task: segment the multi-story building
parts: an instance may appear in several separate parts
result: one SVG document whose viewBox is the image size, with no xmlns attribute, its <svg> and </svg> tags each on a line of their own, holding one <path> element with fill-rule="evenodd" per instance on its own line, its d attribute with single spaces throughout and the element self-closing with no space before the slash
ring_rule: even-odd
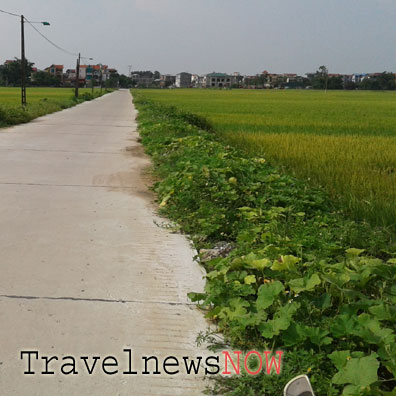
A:
<svg viewBox="0 0 396 396">
<path fill-rule="evenodd" d="M 131 76 L 132 81 L 134 86 L 141 87 L 149 87 L 153 85 L 154 81 L 154 74 L 151 72 L 145 72 L 143 73 L 132 73 Z"/>
<path fill-rule="evenodd" d="M 46 68 L 45 67 L 45 71 L 61 80 L 63 79 L 63 72 L 64 66 L 62 65 L 58 65 L 52 64 L 52 65 Z"/>
<path fill-rule="evenodd" d="M 160 87 L 163 88 L 167 88 L 175 84 L 176 80 L 176 76 L 168 74 L 164 75 L 161 75 L 160 78 Z"/>
<path fill-rule="evenodd" d="M 191 82 L 191 86 L 194 88 L 202 88 L 204 85 L 204 76 L 201 76 L 197 74 L 192 74 Z"/>
<path fill-rule="evenodd" d="M 92 79 L 94 79 L 94 85 L 99 85 L 103 83 L 110 78 L 111 73 L 117 72 L 116 69 L 109 69 L 107 65 L 97 64 L 99 65 L 80 65 L 79 74 L 79 86 L 83 87 L 86 86 L 91 86 Z M 75 85 L 76 75 L 76 69 L 67 69 L 64 75 L 64 85 Z"/>
<path fill-rule="evenodd" d="M 220 73 L 212 72 L 214 73 L 207 74 L 204 78 L 203 85 L 207 88 L 230 88 L 232 85 L 234 81 L 234 77 L 230 75 L 224 73 Z"/>
<path fill-rule="evenodd" d="M 191 87 L 192 79 L 192 74 L 186 72 L 182 72 L 176 75 L 175 86 L 178 88 L 187 88 Z"/>
</svg>

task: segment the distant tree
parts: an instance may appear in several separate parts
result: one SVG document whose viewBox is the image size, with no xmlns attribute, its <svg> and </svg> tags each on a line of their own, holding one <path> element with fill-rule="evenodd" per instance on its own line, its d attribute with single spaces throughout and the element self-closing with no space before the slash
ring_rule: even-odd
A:
<svg viewBox="0 0 396 396">
<path fill-rule="evenodd" d="M 119 77 L 118 73 L 112 73 L 109 78 L 105 81 L 105 87 L 108 88 L 117 88 L 119 83 Z"/>
<path fill-rule="evenodd" d="M 36 71 L 38 72 L 32 74 L 31 80 L 31 84 L 37 86 L 60 86 L 61 80 L 60 82 L 60 78 L 50 74 L 50 73 L 43 71 Z"/>
<path fill-rule="evenodd" d="M 392 73 L 383 72 L 380 76 L 377 77 L 378 85 L 379 85 L 379 89 L 384 90 L 395 90 L 396 86 L 395 75 Z"/>
<path fill-rule="evenodd" d="M 16 57 L 14 61 L 0 66 L 0 71 L 1 79 L 6 86 L 16 86 L 21 84 L 21 60 Z M 25 60 L 25 78 L 28 83 L 34 63 Z"/>
<path fill-rule="evenodd" d="M 132 87 L 132 79 L 128 77 L 125 75 L 121 74 L 119 77 L 119 86 L 122 88 L 128 88 Z"/>
<path fill-rule="evenodd" d="M 146 77 L 153 78 L 154 74 L 153 72 L 149 71 L 133 71 L 132 74 L 136 74 L 142 77 Z"/>
<path fill-rule="evenodd" d="M 313 88 L 318 89 L 323 89 L 327 91 L 328 87 L 328 70 L 326 66 L 322 65 L 314 75 L 312 79 L 312 84 Z"/>
<path fill-rule="evenodd" d="M 363 79 L 360 84 L 358 88 L 365 90 L 395 90 L 396 86 L 395 75 L 392 73 L 384 72 L 379 75 L 371 75 Z"/>
<path fill-rule="evenodd" d="M 365 90 L 369 90 L 374 89 L 373 87 L 374 85 L 372 80 L 368 77 L 366 77 L 360 82 L 359 87 L 360 89 Z"/>
<path fill-rule="evenodd" d="M 154 74 L 154 79 L 160 79 L 160 72 L 159 71 L 155 71 Z"/>
<path fill-rule="evenodd" d="M 328 89 L 339 90 L 344 88 L 343 77 L 341 76 L 336 76 L 328 78 Z"/>
<path fill-rule="evenodd" d="M 352 81 L 346 81 L 344 85 L 344 89 L 349 90 L 355 90 L 357 87 L 356 83 Z"/>
</svg>

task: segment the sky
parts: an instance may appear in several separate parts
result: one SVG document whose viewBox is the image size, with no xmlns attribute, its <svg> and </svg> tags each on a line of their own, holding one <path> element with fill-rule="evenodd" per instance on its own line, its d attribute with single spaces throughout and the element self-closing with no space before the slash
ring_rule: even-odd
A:
<svg viewBox="0 0 396 396">
<path fill-rule="evenodd" d="M 71 52 L 94 58 L 93 63 L 102 63 L 116 68 L 127 75 L 130 64 L 132 70 L 158 70 L 163 74 L 174 74 L 184 71 L 199 74 L 214 72 L 239 72 L 243 74 L 254 75 L 265 70 L 275 73 L 294 73 L 303 74 L 317 70 L 322 65 L 326 65 L 331 73 L 350 73 L 396 71 L 396 0 L 67 0 L 0 0 L 0 9 L 24 15 L 31 21 L 49 21 L 52 26 L 35 25 L 41 32 L 58 45 Z M 41 69 L 54 63 L 65 65 L 65 69 L 75 67 L 75 56 L 64 53 L 52 46 L 27 24 L 25 28 L 26 44 L 26 57 Z M 18 18 L 0 13 L 0 62 L 20 56 L 20 24 Z"/>
</svg>

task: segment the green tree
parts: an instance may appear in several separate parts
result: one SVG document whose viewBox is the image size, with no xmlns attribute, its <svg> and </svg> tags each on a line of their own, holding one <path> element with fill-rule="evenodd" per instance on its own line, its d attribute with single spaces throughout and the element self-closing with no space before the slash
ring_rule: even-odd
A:
<svg viewBox="0 0 396 396">
<path fill-rule="evenodd" d="M 47 72 L 42 71 L 38 71 L 38 72 L 32 74 L 31 80 L 31 84 L 37 86 L 60 86 L 61 81 L 59 77 L 54 76 Z"/>
<path fill-rule="evenodd" d="M 132 87 L 132 79 L 123 74 L 122 73 L 119 77 L 119 86 L 122 88 L 128 88 Z"/>
<path fill-rule="evenodd" d="M 328 70 L 326 66 L 322 65 L 314 75 L 312 79 L 312 84 L 313 88 L 318 89 L 323 89 L 327 90 L 328 88 Z"/>
<path fill-rule="evenodd" d="M 358 88 L 365 90 L 395 90 L 396 86 L 395 75 L 392 73 L 384 72 L 378 75 L 371 75 L 363 79 L 360 84 Z"/>
<path fill-rule="evenodd" d="M 344 88 L 343 77 L 341 76 L 336 76 L 332 77 L 329 77 L 328 80 L 328 89 L 339 90 Z"/>
<path fill-rule="evenodd" d="M 21 84 L 21 60 L 16 57 L 14 61 L 0 66 L 0 73 L 1 79 L 6 86 L 17 86 Z M 26 82 L 30 82 L 29 81 L 34 63 L 30 62 L 26 59 L 25 62 L 25 78 Z"/>
</svg>

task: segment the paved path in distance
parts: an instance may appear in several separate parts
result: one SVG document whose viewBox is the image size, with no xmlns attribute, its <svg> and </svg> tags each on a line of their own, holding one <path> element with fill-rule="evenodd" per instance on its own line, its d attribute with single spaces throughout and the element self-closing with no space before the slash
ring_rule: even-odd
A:
<svg viewBox="0 0 396 396">
<path fill-rule="evenodd" d="M 121 90 L 61 112 L 45 116 L 27 124 L 0 130 L 0 394 L 8 396 L 114 396 L 118 395 L 155 396 L 199 395 L 204 386 L 202 378 L 180 374 L 173 376 L 163 374 L 161 358 L 173 355 L 194 357 L 205 353 L 194 344 L 198 331 L 206 329 L 206 323 L 201 314 L 186 298 L 188 291 L 200 291 L 203 286 L 203 272 L 192 258 L 194 253 L 184 237 L 157 226 L 162 220 L 157 217 L 142 173 L 149 163 L 137 139 L 136 114 L 129 91 Z M 123 375 L 122 371 L 128 371 L 129 356 L 123 349 L 131 349 L 135 368 L 143 370 L 141 357 L 155 355 L 159 357 L 161 375 Z M 104 375 L 101 362 L 108 354 L 117 358 L 119 374 Z M 71 359 L 60 360 L 67 355 L 75 357 L 77 375 L 60 374 L 60 366 Z M 39 351 L 38 361 L 31 354 L 33 375 L 22 374 L 27 370 L 27 355 L 21 360 L 20 351 Z M 80 357 L 86 356 L 90 368 L 96 355 L 100 357 L 93 373 L 89 375 Z M 44 357 L 57 356 L 59 360 L 51 360 L 48 371 L 55 371 L 54 375 L 43 375 Z M 107 365 L 106 370 L 112 372 L 115 366 Z M 154 371 L 154 365 L 149 364 L 150 371 Z"/>
</svg>

